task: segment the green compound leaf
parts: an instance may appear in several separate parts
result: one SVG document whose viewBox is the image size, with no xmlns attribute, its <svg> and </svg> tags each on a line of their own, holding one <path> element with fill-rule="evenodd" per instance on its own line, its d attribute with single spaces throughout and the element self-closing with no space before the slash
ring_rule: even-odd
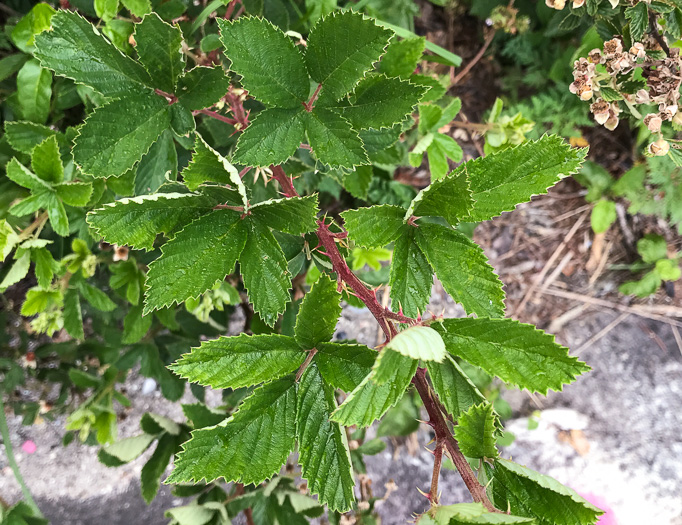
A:
<svg viewBox="0 0 682 525">
<path fill-rule="evenodd" d="M 234 157 L 235 162 L 250 166 L 262 167 L 281 164 L 294 154 L 305 138 L 307 114 L 301 106 L 290 109 L 270 108 L 260 113 L 239 138 Z"/>
<path fill-rule="evenodd" d="M 388 78 L 381 75 L 372 75 L 364 78 L 356 87 L 351 97 L 352 105 L 338 109 L 343 116 L 350 122 L 354 129 L 358 130 L 370 128 L 378 129 L 392 127 L 395 123 L 403 121 L 412 111 L 427 90 L 425 87 L 395 78 Z"/>
<path fill-rule="evenodd" d="M 382 57 L 378 67 L 379 71 L 389 77 L 394 77 L 409 78 L 415 71 L 425 48 L 426 39 L 423 37 L 416 37 L 399 40 L 394 37 L 386 49 L 386 53 Z"/>
<path fill-rule="evenodd" d="M 146 284 L 145 313 L 176 303 L 180 303 L 189 298 L 196 298 L 232 272 L 236 262 L 246 243 L 247 230 L 241 220 L 238 212 L 226 209 L 220 209 L 198 218 L 187 226 L 162 248 L 162 255 L 150 265 Z"/>
<path fill-rule="evenodd" d="M 326 384 L 316 366 L 311 364 L 301 378 L 298 390 L 297 422 L 296 431 L 299 453 L 299 461 L 302 467 L 302 477 L 306 479 L 311 493 L 319 495 L 319 501 L 328 505 L 330 509 L 342 512 L 349 510 L 354 502 L 354 482 L 351 459 L 345 430 L 337 423 L 329 420 L 329 416 L 337 407 L 333 388 Z"/>
<path fill-rule="evenodd" d="M 446 355 L 446 349 L 440 334 L 428 326 L 413 326 L 402 331 L 392 339 L 386 346 L 387 349 L 391 349 L 404 356 L 425 361 L 431 361 L 442 362 Z"/>
<path fill-rule="evenodd" d="M 386 205 L 347 210 L 341 213 L 345 226 L 350 238 L 357 244 L 369 248 L 381 248 L 400 238 L 404 223 L 405 210 L 398 206 Z"/>
<path fill-rule="evenodd" d="M 478 405 L 471 406 L 467 411 L 460 414 L 457 421 L 457 425 L 454 428 L 454 434 L 464 455 L 471 458 L 497 458 L 499 455 L 495 445 L 496 417 L 492 404 L 486 402 Z"/>
<path fill-rule="evenodd" d="M 88 22 L 74 11 L 60 10 L 52 18 L 52 30 L 37 35 L 35 39 L 36 46 L 35 55 L 41 62 L 42 66 L 52 70 L 58 75 L 70 78 L 76 82 L 90 86 L 105 96 L 115 97 L 151 91 L 147 86 L 153 86 L 151 79 L 145 69 L 110 43 Z M 133 112 L 124 110 L 120 112 L 120 118 L 128 118 Z"/>
<path fill-rule="evenodd" d="M 192 111 L 207 108 L 218 102 L 228 91 L 230 84 L 229 79 L 225 74 L 221 66 L 217 66 L 213 68 L 198 66 L 187 72 L 178 80 L 177 85 L 176 94 L 178 98 L 178 103 Z"/>
<path fill-rule="evenodd" d="M 305 119 L 308 142 L 315 156 L 319 161 L 332 167 L 351 167 L 369 163 L 362 141 L 358 134 L 347 120 L 337 113 L 328 109 L 317 107 L 310 113 L 303 113 Z"/>
<path fill-rule="evenodd" d="M 200 347 L 195 348 L 168 367 L 175 373 L 191 382 L 218 389 L 230 388 L 234 389 L 250 386 L 280 378 L 298 369 L 307 355 L 291 337 L 273 334 L 250 336 L 245 333 L 232 337 L 223 337 L 202 343 Z"/>
<path fill-rule="evenodd" d="M 504 315 L 504 294 L 501 281 L 494 272 L 481 248 L 462 233 L 442 225 L 430 223 L 420 223 L 415 236 L 417 243 L 426 256 L 447 293 L 456 301 L 462 304 L 467 313 L 475 313 L 479 316 L 500 317 Z"/>
<path fill-rule="evenodd" d="M 60 155 L 59 147 L 56 136 L 52 135 L 35 147 L 32 152 L 31 165 L 33 172 L 41 178 L 49 183 L 58 183 L 63 181 L 64 175 L 64 171 Z"/>
<path fill-rule="evenodd" d="M 546 193 L 547 189 L 564 177 L 573 173 L 579 168 L 586 154 L 586 149 L 573 149 L 559 137 L 554 135 L 546 135 L 537 141 L 533 141 L 467 162 L 456 169 L 456 173 L 465 172 L 468 177 L 475 204 L 470 216 L 469 221 L 478 221 L 487 220 L 500 214 L 505 211 L 511 211 L 520 203 L 529 201 L 533 195 Z"/>
<path fill-rule="evenodd" d="M 137 95 L 110 102 L 97 108 L 87 119 L 76 139 L 73 151 L 74 159 L 84 173 L 97 177 L 120 176 L 136 164 L 170 124 L 169 107 L 165 99 L 155 95 Z"/>
<path fill-rule="evenodd" d="M 275 199 L 259 203 L 250 207 L 251 215 L 256 219 L 279 231 L 291 234 L 298 235 L 313 231 L 317 228 L 316 219 L 316 215 L 318 211 L 317 202 L 318 198 L 316 194 L 303 197 L 297 197 L 281 199 Z"/>
<path fill-rule="evenodd" d="M 341 295 L 337 290 L 337 284 L 329 278 L 326 274 L 322 274 L 303 299 L 296 319 L 295 332 L 296 341 L 302 349 L 310 350 L 317 347 L 320 343 L 328 342 L 332 339 L 341 311 Z"/>
<path fill-rule="evenodd" d="M 499 508 L 508 508 L 515 514 L 536 519 L 538 525 L 572 525 L 576 523 L 588 525 L 597 523 L 598 518 L 603 512 L 573 491 L 561 484 L 551 477 L 545 476 L 507 460 L 499 459 L 495 461 L 490 490 L 494 499 L 494 504 Z"/>
<path fill-rule="evenodd" d="M 356 84 L 380 57 L 392 35 L 391 31 L 378 26 L 371 20 L 351 11 L 337 11 L 319 20 L 308 36 L 305 60 L 310 77 L 323 86 L 320 95 L 319 102 L 323 104 L 336 101 L 351 91 Z"/>
<path fill-rule="evenodd" d="M 382 384 L 378 385 L 373 381 L 376 373 L 376 366 L 348 396 L 343 403 L 332 415 L 331 419 L 345 426 L 357 425 L 361 427 L 367 427 L 382 416 L 401 399 L 417 369 L 418 361 L 400 356 L 397 352 L 389 351 L 393 354 L 398 355 L 401 366 L 395 367 L 381 371 Z"/>
<path fill-rule="evenodd" d="M 247 224 L 248 236 L 240 258 L 240 268 L 245 288 L 254 310 L 270 326 L 274 326 L 279 314 L 283 313 L 290 299 L 291 279 L 286 258 L 281 247 L 266 224 L 252 217 Z"/>
<path fill-rule="evenodd" d="M 461 220 L 467 220 L 470 212 L 474 204 L 469 187 L 469 182 L 465 172 L 454 173 L 442 179 L 434 181 L 426 188 L 420 191 L 418 195 L 414 198 L 406 216 L 441 216 L 453 226 Z"/>
<path fill-rule="evenodd" d="M 135 25 L 134 37 L 137 44 L 136 49 L 139 59 L 151 77 L 154 86 L 169 93 L 174 93 L 177 78 L 183 73 L 185 65 L 184 57 L 181 51 L 182 37 L 181 31 L 176 27 L 166 23 L 154 12 L 145 16 L 141 22 Z"/>
<path fill-rule="evenodd" d="M 151 250 L 158 233 L 170 234 L 180 225 L 188 223 L 200 215 L 208 213 L 213 209 L 214 203 L 204 195 L 172 193 L 156 194 L 124 199 L 104 205 L 104 207 L 90 212 L 87 217 L 88 224 L 109 243 L 128 246 L 138 249 Z"/>
<path fill-rule="evenodd" d="M 449 352 L 484 370 L 489 374 L 498 376 L 504 381 L 535 392 L 546 394 L 549 389 L 560 391 L 563 385 L 573 382 L 577 376 L 591 369 L 576 358 L 568 355 L 568 349 L 556 343 L 553 336 L 545 333 L 528 324 L 523 324 L 511 319 L 466 319 L 449 319 L 431 325 L 435 330 L 439 331 Z"/>
<path fill-rule="evenodd" d="M 389 284 L 393 310 L 398 311 L 402 310 L 405 315 L 415 318 L 424 312 L 426 306 L 429 302 L 433 283 L 433 271 L 426 257 L 415 241 L 416 228 L 408 225 L 403 225 L 401 234 L 395 242 L 391 267 Z"/>
<path fill-rule="evenodd" d="M 432 361 L 426 363 L 427 368 L 433 387 L 441 402 L 448 412 L 457 420 L 462 413 L 469 409 L 472 405 L 477 404 L 484 403 L 486 399 L 455 361 L 449 354 L 440 364 Z"/>
<path fill-rule="evenodd" d="M 244 88 L 255 98 L 267 105 L 283 108 L 301 108 L 302 103 L 308 99 L 310 84 L 302 54 L 291 39 L 267 20 L 253 17 L 241 17 L 235 21 L 218 20 L 221 40 L 226 50 L 226 55 L 231 62 L 231 70 L 242 76 L 241 82 Z"/>
<path fill-rule="evenodd" d="M 334 387 L 349 392 L 356 388 L 370 372 L 377 356 L 377 352 L 364 345 L 343 343 L 322 343 L 317 346 L 318 351 L 315 357 L 315 362 L 326 383 Z"/>
<path fill-rule="evenodd" d="M 166 480 L 165 484 L 198 482 L 204 479 L 209 482 L 221 477 L 228 481 L 257 485 L 276 474 L 294 448 L 296 427 L 296 384 L 292 378 L 285 378 L 267 384 L 255 390 L 243 403 L 233 416 L 214 427 L 193 431 L 191 440 L 185 443 L 175 462 L 175 469 Z"/>
</svg>

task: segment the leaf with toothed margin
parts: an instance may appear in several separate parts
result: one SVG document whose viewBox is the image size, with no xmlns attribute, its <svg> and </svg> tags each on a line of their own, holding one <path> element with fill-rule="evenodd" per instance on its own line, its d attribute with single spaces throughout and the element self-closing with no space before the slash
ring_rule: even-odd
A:
<svg viewBox="0 0 682 525">
<path fill-rule="evenodd" d="M 319 107 L 314 109 L 311 113 L 304 112 L 306 135 L 315 157 L 321 162 L 333 167 L 345 167 L 349 168 L 359 165 L 370 164 L 362 142 L 357 131 L 353 129 L 348 121 L 340 115 L 331 110 Z"/>
<path fill-rule="evenodd" d="M 419 359 L 425 362 L 430 361 L 442 362 L 446 355 L 446 351 L 445 346 L 439 333 L 427 326 L 417 325 L 408 328 L 400 332 L 388 342 L 385 348 L 393 350 L 401 355 L 415 359 Z"/>
<path fill-rule="evenodd" d="M 273 199 L 255 204 L 250 208 L 251 214 L 254 218 L 281 232 L 298 235 L 314 231 L 317 227 L 316 220 L 316 215 L 318 211 L 317 203 L 318 199 L 317 194 L 307 196 L 278 199 Z"/>
<path fill-rule="evenodd" d="M 383 248 L 400 237 L 404 224 L 405 209 L 399 206 L 389 205 L 382 205 L 348 210 L 341 213 L 345 227 L 348 232 L 350 239 L 359 245 L 368 248 Z"/>
<path fill-rule="evenodd" d="M 318 351 L 315 357 L 315 362 L 325 381 L 334 387 L 349 392 L 356 388 L 370 372 L 377 356 L 377 352 L 364 345 L 333 342 L 335 343 L 322 343 L 317 346 Z"/>
<path fill-rule="evenodd" d="M 310 492 L 318 495 L 320 502 L 328 505 L 330 509 L 342 512 L 349 510 L 355 500 L 354 493 L 354 482 L 351 458 L 345 430 L 337 423 L 329 420 L 329 415 L 337 408 L 334 389 L 325 383 L 315 364 L 311 364 L 306 370 L 301 378 L 297 395 L 297 420 L 296 431 L 299 453 L 299 462 L 302 468 L 302 477 L 307 480 Z"/>
<path fill-rule="evenodd" d="M 169 93 L 174 93 L 177 79 L 183 72 L 185 67 L 184 56 L 181 50 L 182 36 L 180 29 L 165 22 L 155 13 L 150 13 L 143 18 L 141 22 L 135 25 L 134 37 L 136 44 L 136 49 L 140 61 L 149 74 L 155 87 Z"/>
<path fill-rule="evenodd" d="M 454 172 L 448 176 L 435 181 L 421 191 L 413 200 L 406 214 L 407 217 L 413 216 L 440 216 L 446 219 L 451 225 L 455 225 L 462 220 L 468 220 L 470 212 L 474 204 L 469 187 L 469 182 L 465 172 Z"/>
<path fill-rule="evenodd" d="M 401 232 L 394 245 L 389 284 L 393 311 L 402 311 L 406 316 L 414 318 L 423 314 L 429 302 L 433 285 L 433 271 L 425 255 L 415 241 L 416 227 L 409 225 L 403 225 Z"/>
<path fill-rule="evenodd" d="M 84 173 L 97 177 L 120 176 L 136 164 L 170 124 L 169 105 L 164 98 L 151 94 L 129 96 L 122 99 L 115 100 L 97 108 L 86 120 L 75 140 L 73 151 L 74 160 Z"/>
<path fill-rule="evenodd" d="M 332 339 L 341 311 L 341 295 L 337 288 L 337 284 L 329 278 L 326 274 L 322 274 L 304 298 L 299 308 L 295 326 L 295 339 L 302 348 L 309 350 L 316 348 L 321 343 L 326 343 Z"/>
<path fill-rule="evenodd" d="M 145 315 L 154 310 L 197 297 L 223 279 L 234 270 L 235 264 L 246 243 L 247 227 L 240 218 L 240 213 L 229 209 L 219 209 L 197 219 L 188 225 L 171 240 L 162 247 L 162 255 L 150 265 L 146 284 Z"/>
<path fill-rule="evenodd" d="M 499 454 L 495 445 L 496 441 L 497 419 L 492 403 L 487 402 L 471 406 L 468 410 L 460 414 L 457 420 L 457 424 L 454 428 L 454 435 L 459 445 L 462 452 L 466 457 L 473 458 L 497 458 Z"/>
<path fill-rule="evenodd" d="M 254 335 L 241 334 L 233 337 L 222 337 L 213 340 L 202 342 L 201 346 L 184 355 L 169 367 L 173 372 L 191 382 L 217 389 L 230 388 L 234 389 L 250 386 L 280 378 L 298 369 L 307 355 L 291 337 L 276 334 Z"/>
<path fill-rule="evenodd" d="M 319 99 L 320 104 L 335 102 L 351 91 L 356 84 L 380 57 L 384 51 L 393 33 L 389 30 L 376 25 L 374 21 L 351 11 L 336 11 L 320 20 L 311 30 L 307 40 L 305 60 L 310 78 L 323 85 Z"/>
<path fill-rule="evenodd" d="M 561 138 L 555 135 L 546 135 L 536 141 L 529 141 L 517 146 L 467 162 L 456 169 L 454 173 L 465 173 L 469 178 L 474 205 L 470 213 L 469 221 L 480 221 L 489 219 L 498 215 L 505 211 L 511 211 L 520 203 L 529 201 L 533 195 L 546 193 L 547 189 L 563 178 L 577 171 L 585 157 L 587 150 L 573 148 Z"/>
<path fill-rule="evenodd" d="M 193 431 L 191 439 L 183 445 L 183 450 L 178 454 L 173 472 L 166 480 L 165 484 L 198 482 L 204 479 L 208 482 L 221 478 L 230 481 L 257 485 L 276 474 L 294 449 L 296 426 L 296 382 L 290 377 L 268 383 L 254 391 L 241 405 L 232 417 L 215 426 Z"/>
<path fill-rule="evenodd" d="M 462 318 L 464 319 L 447 319 L 441 322 L 434 322 L 430 326 L 440 333 L 448 351 L 453 355 L 459 357 L 508 383 L 545 395 L 549 389 L 561 391 L 564 384 L 572 383 L 577 377 L 591 368 L 568 353 L 568 349 L 556 343 L 554 337 L 528 324 L 523 324 L 511 319 Z"/>
<path fill-rule="evenodd" d="M 186 72 L 178 81 L 177 84 L 176 94 L 178 98 L 178 103 L 192 111 L 208 108 L 219 101 L 227 92 L 231 83 L 220 65 L 213 68 L 198 66 Z"/>
<path fill-rule="evenodd" d="M 432 361 L 426 363 L 427 369 L 434 389 L 444 407 L 446 408 L 447 412 L 457 419 L 461 413 L 469 409 L 472 405 L 481 403 L 486 401 L 486 399 L 450 355 L 446 356 L 442 363 L 437 363 Z"/>
</svg>

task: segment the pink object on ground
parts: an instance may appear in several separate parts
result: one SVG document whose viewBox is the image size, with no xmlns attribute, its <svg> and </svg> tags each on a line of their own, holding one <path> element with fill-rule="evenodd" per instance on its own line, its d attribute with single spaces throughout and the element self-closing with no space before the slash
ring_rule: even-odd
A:
<svg viewBox="0 0 682 525">
<path fill-rule="evenodd" d="M 36 444 L 32 441 L 31 440 L 27 440 L 21 445 L 21 449 L 28 454 L 32 454 L 36 452 L 37 448 Z"/>
<path fill-rule="evenodd" d="M 604 498 L 600 496 L 595 495 L 591 493 L 581 494 L 581 496 L 591 503 L 599 508 L 605 512 L 601 515 L 597 523 L 599 525 L 618 525 L 615 515 L 613 511 L 609 506 Z"/>
</svg>

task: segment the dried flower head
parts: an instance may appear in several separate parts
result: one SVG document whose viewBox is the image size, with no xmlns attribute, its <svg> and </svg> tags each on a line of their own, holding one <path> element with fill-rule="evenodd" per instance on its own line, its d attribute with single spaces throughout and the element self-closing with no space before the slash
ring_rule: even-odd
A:
<svg viewBox="0 0 682 525">
<path fill-rule="evenodd" d="M 648 148 L 649 153 L 655 156 L 663 156 L 667 155 L 670 149 L 670 144 L 666 140 L 662 138 L 650 144 Z"/>
</svg>

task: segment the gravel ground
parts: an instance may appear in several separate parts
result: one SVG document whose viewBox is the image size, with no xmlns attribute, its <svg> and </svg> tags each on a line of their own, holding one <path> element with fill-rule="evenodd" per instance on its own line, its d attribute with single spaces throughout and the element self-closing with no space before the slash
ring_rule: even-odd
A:
<svg viewBox="0 0 682 525">
<path fill-rule="evenodd" d="M 668 326 L 657 323 L 645 325 L 659 338 L 660 346 L 643 328 L 644 321 L 631 316 L 601 339 L 580 351 L 580 357 L 594 369 L 560 393 L 532 399 L 524 393 L 509 391 L 505 396 L 513 406 L 516 418 L 506 423 L 517 440 L 503 451 L 503 456 L 552 476 L 583 494 L 608 504 L 618 525 L 682 525 L 682 378 L 682 355 Z M 54 525 L 143 524 L 153 525 L 167 523 L 162 510 L 181 503 L 165 488 L 149 507 L 140 498 L 138 479 L 144 458 L 119 468 L 106 468 L 97 461 L 95 448 L 73 444 L 66 448 L 61 447 L 63 420 L 23 428 L 18 417 L 9 417 L 11 434 L 19 465 L 41 508 Z M 429 438 L 425 430 L 418 435 L 419 446 L 412 456 L 403 445 L 396 451 L 392 442 L 383 453 L 366 459 L 375 496 L 383 496 L 385 482 L 393 480 L 399 489 L 378 506 L 383 525 L 403 524 L 426 507 L 426 499 L 416 490 L 429 488 L 433 457 L 423 449 Z M 127 387 L 135 404 L 120 425 L 120 437 L 137 434 L 139 418 L 146 410 L 179 418 L 179 405 L 166 402 L 157 391 L 143 395 L 143 378 L 132 377 Z M 586 315 L 565 326 L 558 340 L 575 349 L 614 319 L 616 314 L 602 312 Z M 346 307 L 337 335 L 371 344 L 377 343 L 376 327 L 366 310 Z M 440 485 L 444 503 L 470 500 L 456 472 L 444 471 Z M 3 499 L 15 502 L 20 493 L 5 460 L 4 449 L 0 448 L 0 486 Z M 460 315 L 456 306 L 436 286 L 432 311 L 450 316 Z M 39 447 L 33 455 L 24 454 L 18 445 L 30 438 Z M 528 430 L 528 415 L 540 409 L 537 429 Z"/>
</svg>

